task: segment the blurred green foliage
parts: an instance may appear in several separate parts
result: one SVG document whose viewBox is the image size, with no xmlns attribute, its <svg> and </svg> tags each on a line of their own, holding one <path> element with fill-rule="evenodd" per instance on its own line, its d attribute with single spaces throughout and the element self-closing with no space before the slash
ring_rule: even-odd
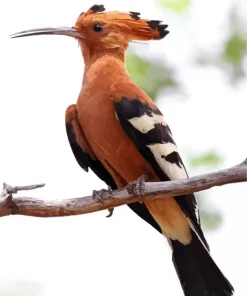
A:
<svg viewBox="0 0 247 296">
<path fill-rule="evenodd" d="M 213 54 L 202 50 L 202 51 L 196 53 L 196 62 L 203 66 L 208 65 L 213 65 L 219 68 L 227 77 L 232 84 L 237 83 L 242 79 L 246 79 L 246 70 L 244 67 L 244 61 L 247 57 L 247 33 L 246 29 L 247 21 L 240 17 L 241 12 L 240 11 L 237 4 L 234 4 L 230 10 L 228 17 L 228 29 L 226 29 L 227 35 L 225 39 L 220 52 L 212 55 Z"/>
<path fill-rule="evenodd" d="M 191 2 L 191 0 L 158 0 L 158 4 L 162 7 L 167 8 L 179 13 L 180 12 L 184 11 L 189 5 Z"/>
<path fill-rule="evenodd" d="M 242 78 L 246 78 L 246 72 L 243 65 L 244 60 L 247 56 L 247 33 L 245 29 L 244 31 L 244 26 L 246 26 L 246 22 L 243 22 L 239 16 L 240 12 L 238 8 L 237 4 L 234 4 L 231 9 L 228 17 L 229 23 L 229 35 L 224 44 L 222 52 L 221 51 L 222 56 L 222 60 L 226 65 L 230 66 L 230 73 L 232 82 L 238 82 L 238 80 Z"/>
<path fill-rule="evenodd" d="M 223 52 L 223 57 L 226 62 L 230 64 L 235 65 L 239 67 L 242 65 L 244 56 L 246 55 L 247 41 L 246 37 L 245 36 L 240 34 L 240 32 L 234 32 L 227 41 Z"/>
<path fill-rule="evenodd" d="M 199 154 L 201 155 L 196 155 L 190 156 L 190 160 L 189 158 L 191 168 L 197 168 L 201 166 L 205 167 L 206 166 L 212 166 L 214 167 L 219 165 L 222 163 L 223 159 L 221 156 L 214 151 L 213 150 L 205 153 Z"/>
<path fill-rule="evenodd" d="M 147 60 L 137 55 L 130 53 L 127 58 L 126 65 L 127 63 L 127 69 L 132 77 L 136 84 L 140 86 L 145 92 L 149 94 L 150 98 L 155 99 L 158 95 L 161 90 L 166 89 L 178 89 L 179 87 L 176 81 L 175 76 L 171 68 L 165 67 L 157 59 Z"/>
</svg>

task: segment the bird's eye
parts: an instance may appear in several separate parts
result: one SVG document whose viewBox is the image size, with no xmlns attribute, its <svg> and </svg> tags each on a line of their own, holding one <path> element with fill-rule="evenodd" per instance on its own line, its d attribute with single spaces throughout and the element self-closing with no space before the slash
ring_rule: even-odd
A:
<svg viewBox="0 0 247 296">
<path fill-rule="evenodd" d="M 95 30 L 93 31 L 100 32 L 103 30 L 103 26 L 100 24 L 95 24 L 97 25 L 94 25 L 93 29 Z"/>
</svg>

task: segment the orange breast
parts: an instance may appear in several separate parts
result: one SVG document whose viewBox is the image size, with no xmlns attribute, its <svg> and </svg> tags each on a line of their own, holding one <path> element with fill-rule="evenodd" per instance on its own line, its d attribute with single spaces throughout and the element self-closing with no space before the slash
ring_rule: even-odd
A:
<svg viewBox="0 0 247 296">
<path fill-rule="evenodd" d="M 118 186 L 123 186 L 144 174 L 150 175 L 150 181 L 158 180 L 158 179 L 149 163 L 143 158 L 134 145 L 123 130 L 119 122 L 116 117 L 114 107 L 110 98 L 101 91 L 97 90 L 93 97 L 87 96 L 82 93 L 77 103 L 78 118 L 84 133 L 92 149 L 98 158 L 113 175 L 113 177 L 118 184 Z M 119 179 L 121 178 L 122 182 Z"/>
</svg>

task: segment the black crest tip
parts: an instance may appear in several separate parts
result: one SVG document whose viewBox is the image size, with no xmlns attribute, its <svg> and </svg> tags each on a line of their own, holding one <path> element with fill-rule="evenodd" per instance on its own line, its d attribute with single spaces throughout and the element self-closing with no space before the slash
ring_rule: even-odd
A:
<svg viewBox="0 0 247 296">
<path fill-rule="evenodd" d="M 138 12 L 134 12 L 130 11 L 130 15 L 133 19 L 138 20 L 140 19 L 140 13 Z"/>
<path fill-rule="evenodd" d="M 160 36 L 156 39 L 161 39 L 168 35 L 168 34 L 171 32 L 165 29 L 169 26 L 165 24 L 161 24 L 163 25 L 158 25 L 157 30 L 158 28 L 159 34 Z"/>
<path fill-rule="evenodd" d="M 157 29 L 160 24 L 162 21 L 156 20 L 149 20 L 151 21 L 147 21 L 148 26 L 153 29 Z"/>
<path fill-rule="evenodd" d="M 95 12 L 101 12 L 105 11 L 105 9 L 104 5 L 98 5 L 96 4 L 94 5 L 89 9 Z"/>
</svg>

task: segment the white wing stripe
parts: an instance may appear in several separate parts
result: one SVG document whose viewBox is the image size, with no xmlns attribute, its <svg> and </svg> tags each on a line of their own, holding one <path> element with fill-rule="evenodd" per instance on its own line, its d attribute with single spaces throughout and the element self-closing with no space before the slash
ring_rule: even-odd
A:
<svg viewBox="0 0 247 296">
<path fill-rule="evenodd" d="M 156 144 L 148 145 L 149 148 L 154 156 L 156 161 L 165 174 L 172 180 L 188 178 L 185 170 L 182 165 L 181 169 L 176 163 L 172 163 L 166 160 L 164 157 L 175 151 L 177 151 L 177 147 L 173 144 L 169 143 L 165 143 L 161 144 Z"/>
<path fill-rule="evenodd" d="M 167 125 L 162 115 L 158 114 L 156 114 L 152 112 L 152 116 L 147 116 L 149 115 L 145 114 L 140 117 L 135 117 L 127 120 L 133 125 L 134 129 L 135 128 L 141 132 L 143 133 L 147 133 L 151 130 L 155 128 L 155 124 L 161 124 L 165 126 Z"/>
</svg>

